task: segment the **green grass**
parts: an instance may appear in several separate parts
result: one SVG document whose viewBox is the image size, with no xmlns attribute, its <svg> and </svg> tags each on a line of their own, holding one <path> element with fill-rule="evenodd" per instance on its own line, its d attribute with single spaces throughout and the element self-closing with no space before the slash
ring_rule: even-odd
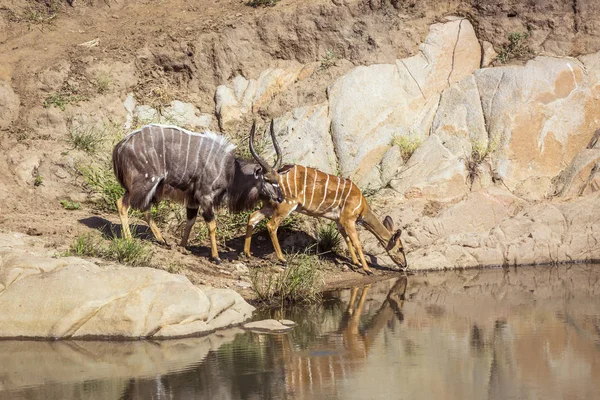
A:
<svg viewBox="0 0 600 400">
<path fill-rule="evenodd" d="M 95 257 L 130 265 L 133 266 L 151 266 L 151 262 L 153 254 L 151 246 L 136 238 L 131 239 L 119 238 L 115 235 L 109 240 L 105 240 L 92 234 L 86 234 L 77 237 L 63 256 Z"/>
<path fill-rule="evenodd" d="M 392 145 L 397 146 L 400 150 L 401 156 L 405 164 L 420 145 L 421 145 L 422 141 L 420 137 L 413 136 L 409 135 L 410 136 L 395 136 L 392 140 Z"/>
<path fill-rule="evenodd" d="M 318 257 L 303 253 L 299 253 L 289 256 L 288 265 L 282 272 L 275 274 L 268 268 L 261 268 L 252 270 L 250 275 L 252 288 L 259 302 L 269 304 L 295 302 L 315 302 L 321 299 L 321 292 L 323 285 L 323 278 L 319 268 L 321 263 Z"/>
<path fill-rule="evenodd" d="M 34 187 L 38 187 L 43 185 L 43 176 L 39 175 L 38 174 L 35 178 L 34 183 Z"/>
<path fill-rule="evenodd" d="M 61 111 L 65 111 L 66 105 L 73 104 L 86 100 L 86 97 L 77 94 L 77 89 L 70 87 L 57 92 L 53 93 L 46 97 L 43 104 L 43 108 L 58 107 Z"/>
<path fill-rule="evenodd" d="M 514 59 L 522 59 L 531 57 L 533 52 L 528 44 L 529 33 L 517 32 L 511 32 L 508 37 L 508 43 L 505 43 L 500 50 L 496 58 L 500 63 L 504 64 Z"/>
<path fill-rule="evenodd" d="M 104 247 L 104 252 L 100 255 L 104 258 L 133 266 L 149 266 L 153 253 L 150 245 L 136 238 L 129 239 L 123 238 L 113 237 L 109 242 L 108 246 Z"/>
<path fill-rule="evenodd" d="M 332 49 L 327 49 L 325 55 L 320 61 L 319 69 L 324 70 L 329 68 L 335 65 L 339 57 L 338 53 Z"/>
<path fill-rule="evenodd" d="M 247 6 L 248 5 L 252 7 L 272 7 L 276 5 L 280 0 L 251 0 L 247 2 Z"/>
<path fill-rule="evenodd" d="M 116 201 L 123 196 L 125 191 L 116 178 L 112 169 L 112 165 L 105 163 L 104 165 L 98 166 L 89 165 L 87 166 L 80 166 L 78 169 L 79 173 L 83 176 L 86 186 L 91 193 L 97 197 L 95 204 L 101 209 L 112 211 L 116 211 Z"/>
<path fill-rule="evenodd" d="M 75 128 L 71 128 L 69 137 L 68 141 L 73 147 L 73 148 L 82 150 L 90 154 L 94 154 L 98 149 L 104 140 L 102 132 L 90 127 L 86 128 L 79 127 Z"/>
<path fill-rule="evenodd" d="M 64 209 L 69 210 L 76 210 L 80 209 L 81 206 L 79 202 L 74 202 L 70 200 L 66 199 L 62 200 L 60 202 Z"/>
<path fill-rule="evenodd" d="M 336 223 L 332 222 L 325 225 L 322 225 L 319 229 L 316 236 L 317 242 L 317 248 L 319 253 L 323 253 L 335 251 L 339 246 L 342 240 L 340 232 L 338 231 Z"/>
</svg>

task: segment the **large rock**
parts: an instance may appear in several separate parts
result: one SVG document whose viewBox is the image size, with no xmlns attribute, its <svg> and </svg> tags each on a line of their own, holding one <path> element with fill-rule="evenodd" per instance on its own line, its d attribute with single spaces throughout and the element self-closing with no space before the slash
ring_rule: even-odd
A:
<svg viewBox="0 0 600 400">
<path fill-rule="evenodd" d="M 274 128 L 278 142 L 281 148 L 284 163 L 293 163 L 316 168 L 328 173 L 335 174 L 337 170 L 337 164 L 329 128 L 330 122 L 328 118 L 326 103 L 315 106 L 297 108 L 274 120 Z M 275 152 L 272 145 L 268 145 L 265 156 L 270 159 L 274 159 Z"/>
<path fill-rule="evenodd" d="M 440 91 L 465 78 L 479 67 L 481 50 L 473 29 L 469 21 L 460 19 L 442 24 L 432 25 L 429 35 L 420 49 L 421 53 L 407 59 L 398 60 L 396 64 L 382 64 L 356 68 L 336 81 L 328 90 L 332 134 L 342 173 L 355 179 L 362 186 L 373 186 L 371 170 L 380 162 L 390 146 L 395 136 L 411 135 L 424 138 L 429 134 L 432 119 L 438 104 Z"/>
<path fill-rule="evenodd" d="M 247 79 L 237 74 L 228 85 L 221 85 L 217 87 L 215 97 L 215 107 L 221 131 L 229 133 L 236 133 L 239 129 L 239 124 L 243 122 L 244 116 L 250 112 L 256 113 L 266 108 L 271 100 L 278 94 L 283 92 L 298 79 L 307 78 L 306 67 L 294 62 L 285 68 L 269 68 L 261 72 L 257 79 Z"/>
<path fill-rule="evenodd" d="M 443 269 L 461 267 L 467 268 L 500 265 L 519 265 L 557 263 L 575 261 L 592 261 L 600 259 L 600 226 L 597 216 L 600 212 L 600 191 L 568 202 L 557 201 L 541 203 L 529 203 L 504 190 L 491 188 L 470 195 L 464 200 L 443 209 L 436 215 L 428 216 L 424 210 L 420 216 L 415 216 L 414 207 L 407 206 L 397 211 L 392 203 L 382 206 L 380 210 L 391 214 L 400 226 L 404 226 L 403 241 L 408 252 L 407 257 L 409 268 L 416 270 Z M 382 257 L 377 262 L 394 267 L 370 234 L 360 234 L 365 242 L 365 249 L 372 254 Z"/>
<path fill-rule="evenodd" d="M 469 190 L 466 183 L 467 175 L 464 159 L 460 153 L 453 153 L 439 135 L 432 135 L 417 149 L 405 166 L 390 183 L 391 187 L 408 198 L 420 197 L 448 201 L 462 197 Z"/>
<path fill-rule="evenodd" d="M 550 194 L 552 178 L 558 174 L 589 141 L 599 122 L 597 111 L 600 87 L 597 83 L 598 64 L 583 65 L 578 59 L 538 57 L 522 67 L 507 67 L 484 69 L 475 72 L 475 78 L 479 91 L 489 137 L 494 147 L 492 166 L 495 174 L 512 190 L 525 198 L 536 200 Z"/>
<path fill-rule="evenodd" d="M 8 129 L 18 116 L 20 102 L 19 97 L 13 90 L 9 81 L 7 81 L 0 79 L 0 130 Z"/>
<path fill-rule="evenodd" d="M 30 246 L 26 237 L 5 234 L 0 236 L 0 337 L 74 338 L 89 337 L 125 337 L 166 338 L 202 334 L 241 323 L 250 317 L 253 308 L 232 290 L 194 287 L 185 277 L 150 268 L 132 268 L 120 266 L 99 266 L 91 262 L 74 257 L 52 258 L 47 255 L 25 251 L 23 247 Z"/>
</svg>

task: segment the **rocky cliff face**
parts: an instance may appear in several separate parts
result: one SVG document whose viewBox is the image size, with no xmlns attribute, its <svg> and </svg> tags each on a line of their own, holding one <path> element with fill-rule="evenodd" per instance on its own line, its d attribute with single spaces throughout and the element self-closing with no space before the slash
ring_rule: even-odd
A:
<svg viewBox="0 0 600 400">
<path fill-rule="evenodd" d="M 328 86 L 328 100 L 307 113 L 305 108 L 291 110 L 294 120 L 287 115 L 276 119 L 276 127 L 287 159 L 351 177 L 362 189 L 379 191 L 373 198 L 377 212 L 395 217 L 406 229 L 405 241 L 410 252 L 409 261 L 412 268 L 423 269 L 596 260 L 600 257 L 598 207 L 600 145 L 594 135 L 600 121 L 597 53 L 579 57 L 537 57 L 524 65 L 480 68 L 481 48 L 470 22 L 465 19 L 452 19 L 447 22 L 433 25 L 418 55 L 398 60 L 393 64 L 377 64 L 353 69 Z M 372 239 L 365 237 L 373 254 L 382 254 Z M 414 153 L 408 154 L 408 143 L 419 144 Z M 313 124 L 315 114 L 320 116 L 321 124 Z"/>
</svg>

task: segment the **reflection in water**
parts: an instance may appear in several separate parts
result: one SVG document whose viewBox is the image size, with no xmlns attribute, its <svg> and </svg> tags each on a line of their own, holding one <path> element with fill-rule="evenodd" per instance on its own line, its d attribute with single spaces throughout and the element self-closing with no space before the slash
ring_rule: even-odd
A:
<svg viewBox="0 0 600 400">
<path fill-rule="evenodd" d="M 434 398 L 446 399 L 600 398 L 600 266 L 569 266 L 448 272 L 397 278 L 364 286 L 328 293 L 319 306 L 300 306 L 271 313 L 298 321 L 299 325 L 288 335 L 261 335 L 234 330 L 202 338 L 154 342 L 40 342 L 0 341 L 0 399 L 52 399 L 75 398 L 98 399 L 254 399 L 320 398 L 343 399 Z"/>
</svg>

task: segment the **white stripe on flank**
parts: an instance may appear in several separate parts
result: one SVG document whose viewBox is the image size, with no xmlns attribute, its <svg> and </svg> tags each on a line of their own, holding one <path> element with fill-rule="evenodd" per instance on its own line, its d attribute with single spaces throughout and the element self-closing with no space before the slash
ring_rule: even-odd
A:
<svg viewBox="0 0 600 400">
<path fill-rule="evenodd" d="M 179 146 L 178 157 L 182 156 L 181 155 L 182 149 L 182 145 L 183 135 L 179 135 L 180 140 L 179 142 Z"/>
<path fill-rule="evenodd" d="M 163 156 L 163 174 L 167 173 L 166 172 L 166 154 L 165 143 L 165 139 L 164 130 L 162 126 L 161 129 L 162 142 Z"/>
<path fill-rule="evenodd" d="M 344 203 L 341 208 L 340 212 L 342 212 L 344 209 L 348 198 L 351 193 L 352 189 L 353 182 L 351 180 L 350 182 L 350 186 L 349 191 L 344 200 Z"/>
<path fill-rule="evenodd" d="M 336 192 L 333 200 L 331 203 L 324 211 L 327 211 L 333 207 L 336 201 L 340 184 L 340 179 L 338 175 L 337 180 Z"/>
<path fill-rule="evenodd" d="M 142 130 L 142 135 L 143 147 L 144 157 L 146 161 L 147 164 L 148 162 L 148 157 L 146 144 L 145 135 L 145 131 Z"/>
<path fill-rule="evenodd" d="M 312 189 L 312 191 L 310 203 L 308 207 L 309 211 L 313 201 L 315 190 L 316 184 L 318 172 L 319 171 L 315 169 L 311 169 L 314 173 L 314 179 Z"/>
<path fill-rule="evenodd" d="M 225 155 L 222 159 L 221 165 L 219 168 L 219 172 L 216 177 L 213 181 L 211 185 L 211 188 L 214 187 L 215 182 L 219 179 L 222 174 L 222 173 L 225 168 L 225 162 L 227 158 L 227 155 Z"/>
<path fill-rule="evenodd" d="M 144 206 L 147 206 L 152 200 L 156 191 L 158 185 L 161 181 L 162 180 L 157 180 L 153 187 L 151 189 L 147 194 L 145 197 L 144 202 Z"/>
<path fill-rule="evenodd" d="M 199 140 L 198 149 L 196 156 L 196 163 L 194 169 L 193 176 L 196 176 L 196 172 L 200 161 L 200 153 L 204 140 L 204 138 L 200 138 Z"/>
<path fill-rule="evenodd" d="M 354 215 L 354 214 L 358 208 L 362 205 L 362 196 L 363 198 L 362 194 L 359 198 L 359 203 L 352 212 L 352 215 Z"/>
<path fill-rule="evenodd" d="M 325 200 L 327 196 L 327 190 L 329 179 L 329 174 L 326 174 L 327 178 L 324 190 L 324 194 L 323 199 L 315 211 L 316 212 L 318 211 Z"/>
<path fill-rule="evenodd" d="M 304 177 L 303 194 L 303 199 L 302 206 L 306 205 L 305 204 L 306 196 L 306 189 L 307 173 L 307 169 L 308 168 L 304 167 Z"/>
<path fill-rule="evenodd" d="M 344 185 L 340 194 L 339 200 L 338 203 L 338 208 L 341 205 L 342 199 L 344 192 L 347 180 L 343 178 L 342 178 L 344 182 Z"/>
<path fill-rule="evenodd" d="M 294 175 L 293 179 L 294 183 L 294 198 L 297 198 L 297 171 L 298 167 L 296 165 L 294 168 Z"/>
<path fill-rule="evenodd" d="M 211 146 L 209 150 L 208 156 L 206 157 L 204 166 L 206 169 L 209 164 L 209 162 L 211 155 L 212 155 L 214 146 L 216 142 L 214 140 L 212 141 L 211 142 Z"/>
<path fill-rule="evenodd" d="M 135 138 L 136 136 L 134 135 L 130 138 L 132 139 L 131 142 L 131 147 L 135 153 Z"/>
<path fill-rule="evenodd" d="M 291 197 L 292 197 L 292 188 L 290 185 L 290 175 L 289 170 L 285 175 L 285 183 L 287 186 L 287 192 L 289 193 L 288 196 Z"/>
<path fill-rule="evenodd" d="M 185 175 L 187 171 L 188 160 L 189 156 L 190 145 L 191 137 L 192 136 L 188 135 L 188 139 L 186 155 L 185 167 L 184 170 L 183 175 Z"/>
</svg>

